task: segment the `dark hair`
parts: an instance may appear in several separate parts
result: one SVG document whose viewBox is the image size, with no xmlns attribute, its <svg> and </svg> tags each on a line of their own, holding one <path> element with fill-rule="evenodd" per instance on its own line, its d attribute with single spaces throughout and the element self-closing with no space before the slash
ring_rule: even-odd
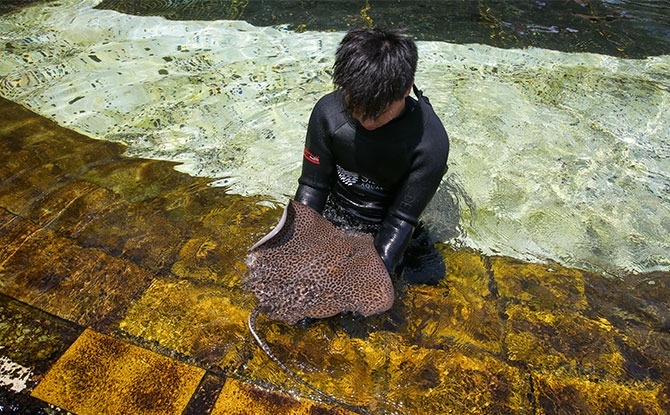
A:
<svg viewBox="0 0 670 415">
<path fill-rule="evenodd" d="M 391 102 L 401 99 L 413 83 L 418 59 L 416 43 L 409 37 L 397 31 L 385 31 L 378 29 L 351 29 L 342 40 L 336 52 L 333 77 L 333 81 L 337 89 L 343 92 L 346 109 L 351 113 L 358 110 L 364 118 L 379 116 Z"/>
</svg>

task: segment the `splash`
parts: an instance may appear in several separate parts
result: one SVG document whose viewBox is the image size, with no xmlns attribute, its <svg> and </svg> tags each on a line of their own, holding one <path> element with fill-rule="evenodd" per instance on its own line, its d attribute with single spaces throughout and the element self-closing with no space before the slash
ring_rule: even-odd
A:
<svg viewBox="0 0 670 415">
<path fill-rule="evenodd" d="M 439 42 L 419 42 L 420 64 L 417 83 L 431 100 L 453 140 L 448 181 L 462 190 L 461 233 L 454 239 L 488 253 L 498 253 L 532 260 L 553 259 L 568 265 L 614 273 L 670 270 L 670 176 L 670 126 L 666 119 L 670 104 L 670 57 L 666 55 L 636 61 L 592 54 L 571 54 L 540 49 L 506 50 L 480 45 L 462 45 Z M 170 21 L 157 17 L 136 17 L 93 8 L 97 0 L 67 0 L 36 6 L 1 18 L 0 95 L 93 138 L 127 143 L 127 155 L 180 161 L 179 171 L 216 179 L 215 185 L 227 186 L 230 192 L 245 195 L 266 195 L 268 202 L 282 201 L 293 194 L 299 172 L 303 137 L 311 108 L 320 96 L 331 90 L 330 73 L 333 54 L 342 34 L 315 32 L 294 33 L 277 28 L 258 28 L 239 21 Z M 453 199 L 444 188 L 426 212 L 431 221 L 454 216 L 445 200 Z"/>
</svg>

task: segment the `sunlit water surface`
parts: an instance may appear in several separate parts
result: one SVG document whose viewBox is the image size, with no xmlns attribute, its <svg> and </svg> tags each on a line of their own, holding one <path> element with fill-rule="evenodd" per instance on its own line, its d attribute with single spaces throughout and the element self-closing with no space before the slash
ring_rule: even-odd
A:
<svg viewBox="0 0 670 415">
<path fill-rule="evenodd" d="M 616 274 L 670 269 L 670 122 L 670 55 L 630 60 L 595 54 L 558 52 L 536 48 L 504 50 L 488 46 L 421 41 L 417 84 L 429 97 L 452 139 L 449 173 L 425 215 L 436 236 L 485 251 L 534 260 L 553 259 L 567 265 Z M 232 193 L 266 196 L 268 203 L 284 204 L 296 187 L 307 120 L 315 100 L 332 89 L 330 74 L 333 53 L 343 33 L 295 32 L 273 28 L 259 28 L 240 21 L 171 21 L 158 17 L 138 17 L 93 8 L 97 0 L 65 0 L 31 8 L 0 18 L 0 94 L 66 126 L 97 139 L 127 143 L 127 155 L 178 161 L 181 172 L 218 179 L 213 185 L 227 186 Z"/>
</svg>

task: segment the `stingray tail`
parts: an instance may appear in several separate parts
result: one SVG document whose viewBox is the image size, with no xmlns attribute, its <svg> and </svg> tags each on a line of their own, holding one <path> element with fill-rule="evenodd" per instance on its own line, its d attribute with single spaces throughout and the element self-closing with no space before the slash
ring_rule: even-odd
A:
<svg viewBox="0 0 670 415">
<path fill-rule="evenodd" d="M 290 369 L 280 360 L 276 357 L 268 345 L 259 335 L 257 331 L 257 317 L 262 311 L 261 307 L 256 307 L 251 313 L 248 320 L 248 325 L 251 333 L 261 348 L 268 356 L 274 362 L 284 371 L 297 382 L 313 391 L 330 403 L 336 405 L 353 412 L 363 415 L 369 415 L 369 412 L 365 408 L 357 406 L 350 405 L 320 390 L 303 379 L 297 374 Z"/>
</svg>

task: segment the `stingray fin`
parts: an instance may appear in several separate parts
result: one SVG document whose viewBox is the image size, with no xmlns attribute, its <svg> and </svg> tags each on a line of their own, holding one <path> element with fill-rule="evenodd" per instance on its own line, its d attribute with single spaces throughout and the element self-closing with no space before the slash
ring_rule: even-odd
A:
<svg viewBox="0 0 670 415">
<path fill-rule="evenodd" d="M 271 232 L 266 235 L 249 249 L 250 252 L 254 250 L 268 241 L 281 231 L 286 223 L 289 209 L 292 201 L 289 201 L 285 208 L 281 218 L 279 222 Z"/>
</svg>

